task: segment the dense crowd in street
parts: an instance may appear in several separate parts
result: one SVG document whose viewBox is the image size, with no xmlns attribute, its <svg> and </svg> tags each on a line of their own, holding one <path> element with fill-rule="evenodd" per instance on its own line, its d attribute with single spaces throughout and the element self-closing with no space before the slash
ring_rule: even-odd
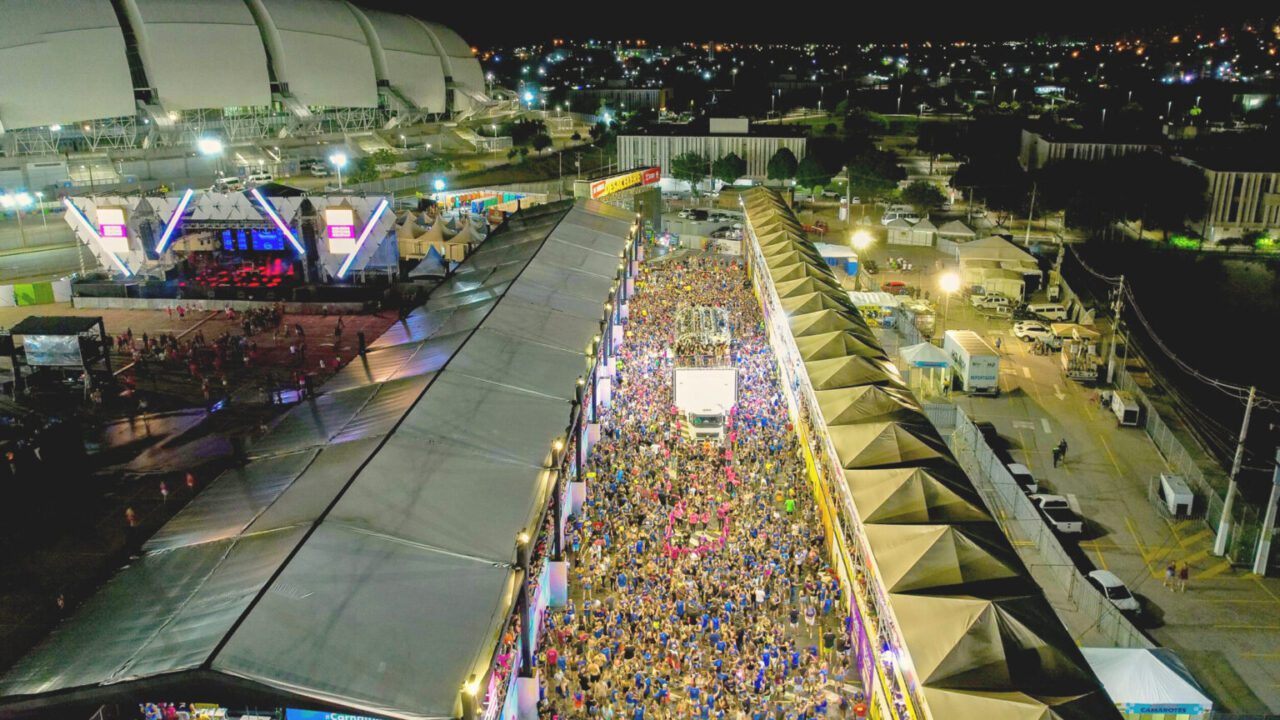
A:
<svg viewBox="0 0 1280 720">
<path fill-rule="evenodd" d="M 860 697 L 843 630 L 841 588 L 824 559 L 822 532 L 758 310 L 740 264 L 695 255 L 662 263 L 647 263 L 630 306 L 626 337 L 618 358 L 621 370 L 612 405 L 602 416 L 602 437 L 588 456 L 588 495 L 581 514 L 572 518 L 567 536 L 573 593 L 567 607 L 548 610 L 539 661 L 543 685 L 542 716 L 558 718 L 805 718 L 844 715 Z M 689 305 L 715 306 L 728 310 L 734 333 L 729 357 L 739 370 L 738 403 L 731 412 L 724 443 L 695 442 L 682 433 L 672 400 L 674 320 L 678 308 Z"/>
</svg>

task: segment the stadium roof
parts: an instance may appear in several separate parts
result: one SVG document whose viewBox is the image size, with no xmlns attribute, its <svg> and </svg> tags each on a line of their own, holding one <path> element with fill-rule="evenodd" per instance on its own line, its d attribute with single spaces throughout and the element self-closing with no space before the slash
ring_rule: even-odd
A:
<svg viewBox="0 0 1280 720">
<path fill-rule="evenodd" d="M 483 678 L 515 599 L 515 537 L 535 522 L 550 492 L 547 470 L 553 440 L 565 431 L 579 376 L 587 371 L 583 351 L 598 330 L 633 219 L 629 213 L 592 201 L 569 201 L 525 210 L 508 219 L 421 308 L 373 343 L 365 359 L 353 361 L 326 385 L 324 394 L 293 409 L 251 449 L 248 465 L 224 473 L 145 544 L 140 557 L 120 572 L 0 680 L 0 715 L 43 715 L 106 702 L 133 702 L 161 689 L 194 689 L 184 697 L 325 704 L 394 718 L 457 717 L 460 689 L 472 674 Z"/>
<path fill-rule="evenodd" d="M 780 341 L 795 348 L 814 399 L 804 410 L 841 466 L 831 488 L 846 539 L 872 554 L 865 566 L 881 586 L 888 605 L 878 611 L 892 615 L 906 652 L 919 680 L 928 717 L 943 718 L 1090 720 L 1119 716 L 1079 651 L 943 440 L 884 355 L 878 341 L 810 241 L 798 230 L 794 214 L 776 191 L 757 187 L 744 195 L 750 242 L 763 260 L 753 273 L 759 291 L 788 313 Z"/>
<path fill-rule="evenodd" d="M 0 74 L 0 131 L 137 115 L 136 93 L 167 112 L 270 105 L 274 83 L 304 107 L 377 107 L 379 83 L 423 111 L 445 113 L 447 81 L 481 94 L 486 86 L 480 66 L 463 40 L 447 28 L 404 15 L 363 9 L 343 0 L 121 0 L 119 16 L 110 0 L 45 0 L 41 2 L 8 2 L 3 5 L 5 22 L 0 24 L 0 67 L 23 69 Z"/>
</svg>

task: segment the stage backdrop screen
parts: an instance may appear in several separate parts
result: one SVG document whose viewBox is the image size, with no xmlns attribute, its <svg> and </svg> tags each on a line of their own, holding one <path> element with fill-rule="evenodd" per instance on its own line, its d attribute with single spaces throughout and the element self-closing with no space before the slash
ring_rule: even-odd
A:
<svg viewBox="0 0 1280 720">
<path fill-rule="evenodd" d="M 83 363 L 79 339 L 77 335 L 60 335 L 56 336 L 34 335 L 25 335 L 24 340 L 27 364 L 31 366 L 82 367 Z"/>
</svg>

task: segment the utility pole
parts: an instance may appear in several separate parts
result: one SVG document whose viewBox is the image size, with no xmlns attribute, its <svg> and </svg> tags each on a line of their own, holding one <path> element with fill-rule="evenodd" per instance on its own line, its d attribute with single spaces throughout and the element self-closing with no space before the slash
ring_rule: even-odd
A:
<svg viewBox="0 0 1280 720">
<path fill-rule="evenodd" d="M 1116 366 L 1116 345 L 1119 338 L 1120 327 L 1122 322 L 1121 313 L 1123 306 L 1123 298 L 1125 277 L 1121 274 L 1117 288 L 1115 300 L 1112 307 L 1113 311 L 1113 324 L 1109 349 L 1106 379 L 1108 386 L 1114 382 Z"/>
<path fill-rule="evenodd" d="M 969 192 L 969 200 L 967 206 L 967 224 L 972 225 L 973 194 L 973 185 L 968 188 Z"/>
<path fill-rule="evenodd" d="M 1238 489 L 1237 478 L 1242 465 L 1247 434 L 1250 420 L 1256 396 L 1256 386 L 1251 386 L 1230 475 L 1227 494 L 1224 502 L 1215 540 L 1212 554 L 1220 557 L 1226 554 L 1227 541 L 1232 528 L 1232 512 Z"/>
<path fill-rule="evenodd" d="M 1277 512 L 1277 505 L 1280 501 L 1280 448 L 1277 448 L 1276 457 L 1276 466 L 1273 472 L 1273 484 L 1260 533 L 1254 561 L 1253 572 L 1258 575 L 1265 576 L 1269 559 Z"/>
<path fill-rule="evenodd" d="M 1030 244 L 1032 218 L 1034 213 L 1034 206 L 1037 188 L 1037 184 L 1033 182 L 1030 201 L 1029 212 L 1027 220 L 1026 237 L 1026 244 Z"/>
</svg>

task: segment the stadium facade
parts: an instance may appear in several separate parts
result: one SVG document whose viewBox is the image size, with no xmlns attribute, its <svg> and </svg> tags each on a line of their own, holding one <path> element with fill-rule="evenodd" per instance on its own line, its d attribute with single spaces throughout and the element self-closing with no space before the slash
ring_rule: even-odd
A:
<svg viewBox="0 0 1280 720">
<path fill-rule="evenodd" d="M 229 144 L 391 128 L 428 119 L 474 112 L 487 105 L 484 74 L 468 43 L 448 28 L 410 16 L 362 8 L 340 0 L 44 0 L 0 0 L 0 104 L 0 156 L 29 157 L 108 152 L 116 149 L 191 148 L 201 136 L 216 135 Z"/>
</svg>

